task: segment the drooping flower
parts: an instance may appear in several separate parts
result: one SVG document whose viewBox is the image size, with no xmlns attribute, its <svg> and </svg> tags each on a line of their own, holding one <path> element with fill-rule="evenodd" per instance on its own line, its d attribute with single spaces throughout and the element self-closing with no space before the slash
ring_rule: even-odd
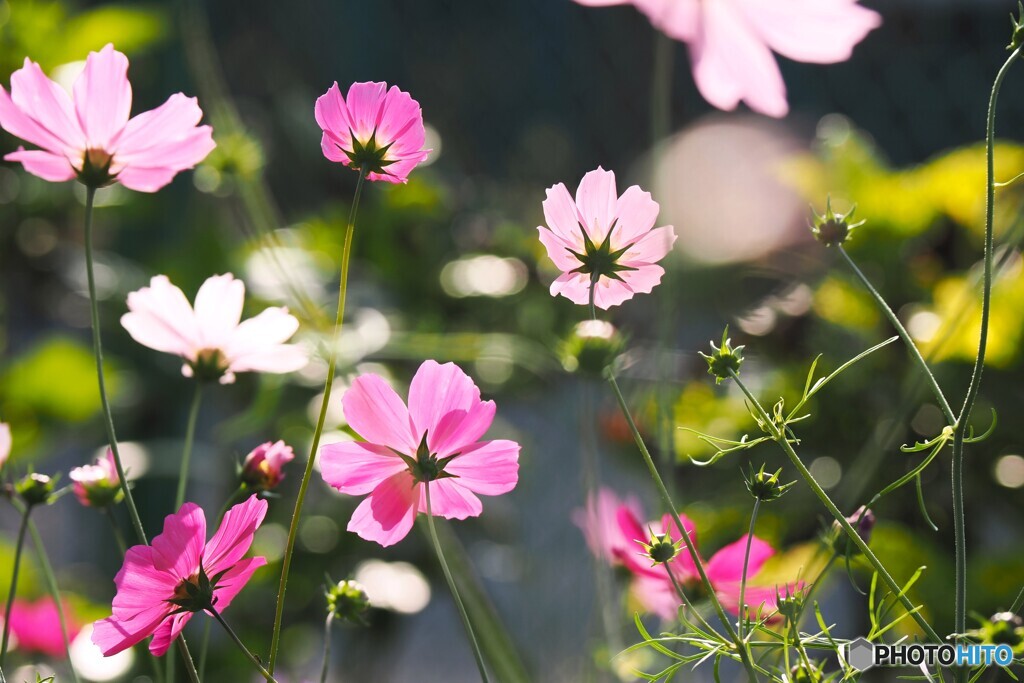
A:
<svg viewBox="0 0 1024 683">
<path fill-rule="evenodd" d="M 249 453 L 243 462 L 240 474 L 241 482 L 250 490 L 257 492 L 271 490 L 277 487 L 284 477 L 283 466 L 294 459 L 294 450 L 283 441 L 267 442 L 258 446 Z"/>
<path fill-rule="evenodd" d="M 70 479 L 74 482 L 73 489 L 75 496 L 84 507 L 104 507 L 120 501 L 123 495 L 112 451 L 108 447 L 105 456 L 97 458 L 93 464 L 85 465 L 72 469 L 69 474 Z"/>
<path fill-rule="evenodd" d="M 754 111 L 781 118 L 788 112 L 785 85 L 772 51 L 795 61 L 826 64 L 841 62 L 850 58 L 854 46 L 882 22 L 877 13 L 858 4 L 856 0 L 696 0 L 576 0 L 579 4 L 594 6 L 632 4 L 649 18 L 652 24 L 671 38 L 687 43 L 695 82 L 705 99 L 719 109 L 732 110 L 743 100 Z"/>
<path fill-rule="evenodd" d="M 243 558 L 267 512 L 267 502 L 253 495 L 246 501 L 234 506 L 226 512 L 219 528 L 210 540 L 206 541 L 206 520 L 202 509 L 192 503 L 185 503 L 178 512 L 165 518 L 163 533 L 153 538 L 151 546 L 137 545 L 127 551 L 123 567 L 115 577 L 117 592 L 113 600 L 111 617 L 95 622 L 92 639 L 106 657 L 124 650 L 153 635 L 149 650 L 156 656 L 163 655 L 195 612 L 213 609 L 222 612 L 242 589 L 255 571 L 267 562 L 263 557 Z"/>
<path fill-rule="evenodd" d="M 150 285 L 130 294 L 128 298 L 129 312 L 121 318 L 122 325 L 137 342 L 155 350 L 180 356 L 184 362 L 181 372 L 186 376 L 206 380 L 218 379 L 221 384 L 234 383 L 235 373 L 251 371 L 273 373 L 288 373 L 304 367 L 309 360 L 301 346 L 285 343 L 298 330 L 299 322 L 282 307 L 267 308 L 256 317 L 240 322 L 246 285 L 229 273 L 208 278 L 196 294 L 194 310 L 181 290 L 162 275 L 152 278 Z"/>
<path fill-rule="evenodd" d="M 551 285 L 550 291 L 553 296 L 561 294 L 575 303 L 587 306 L 590 300 L 591 281 L 596 278 L 594 304 L 603 309 L 620 304 L 638 293 L 649 293 L 660 281 L 665 269 L 656 264 L 670 251 L 676 237 L 672 226 L 654 228 L 659 210 L 659 204 L 637 186 L 631 186 L 619 197 L 617 193 L 614 173 L 600 168 L 587 173 L 581 181 L 574 200 L 562 182 L 549 188 L 543 206 L 547 227 L 538 227 L 539 237 L 549 257 L 562 273 Z"/>
<path fill-rule="evenodd" d="M 17 643 L 18 649 L 24 652 L 34 652 L 53 658 L 62 658 L 66 655 L 60 619 L 60 614 L 56 604 L 52 598 L 47 597 L 31 602 L 16 599 L 12 605 L 10 629 Z M 82 628 L 65 602 L 63 608 L 69 641 L 74 639 Z"/>
<path fill-rule="evenodd" d="M 369 495 L 356 509 L 347 528 L 363 538 L 389 547 L 407 535 L 418 512 L 426 512 L 426 484 L 430 487 L 432 514 L 448 518 L 462 519 L 482 514 L 482 504 L 477 495 L 494 496 L 513 490 L 518 480 L 519 443 L 508 440 L 479 441 L 494 420 L 495 402 L 481 400 L 479 390 L 471 378 L 453 363 L 441 365 L 429 359 L 420 366 L 410 385 L 408 407 L 382 377 L 371 373 L 357 377 L 342 398 L 344 414 L 350 426 L 367 441 L 329 444 L 320 449 L 321 474 L 328 484 L 349 495 Z"/>
<path fill-rule="evenodd" d="M 10 427 L 7 423 L 0 422 L 0 469 L 1 471 L 10 455 L 12 445 L 12 437 Z"/>
<path fill-rule="evenodd" d="M 27 171 L 46 180 L 58 182 L 77 178 L 86 185 L 96 188 L 116 181 L 130 189 L 145 192 L 155 192 L 170 182 L 177 173 L 193 167 L 204 159 L 215 146 L 210 126 L 197 126 L 203 114 L 195 99 L 174 93 L 162 106 L 129 119 L 133 91 L 127 77 L 128 58 L 108 44 L 101 51 L 88 54 L 85 68 L 74 84 L 72 94 L 45 76 L 39 65 L 26 58 L 23 67 L 12 74 L 10 95 L 0 86 L 0 128 L 42 149 L 17 151 L 4 156 L 7 160 L 21 162 Z"/>
<path fill-rule="evenodd" d="M 315 102 L 315 118 L 323 132 L 321 144 L 323 153 L 327 159 L 344 164 L 356 170 L 365 171 L 369 180 L 381 180 L 393 183 L 406 183 L 410 172 L 427 158 L 431 150 L 424 149 L 425 131 L 420 104 L 407 93 L 393 85 L 389 90 L 386 83 L 367 82 L 351 84 L 346 98 L 335 81 L 330 89 Z"/>
</svg>

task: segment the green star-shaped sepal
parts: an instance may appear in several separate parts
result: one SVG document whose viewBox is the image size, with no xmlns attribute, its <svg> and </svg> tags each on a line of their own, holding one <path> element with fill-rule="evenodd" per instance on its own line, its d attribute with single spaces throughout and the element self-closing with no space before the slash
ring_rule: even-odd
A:
<svg viewBox="0 0 1024 683">
<path fill-rule="evenodd" d="M 364 143 L 357 138 L 350 128 L 350 137 L 353 149 L 349 150 L 339 147 L 349 158 L 353 169 L 363 171 L 367 173 L 389 174 L 385 167 L 395 163 L 398 159 L 387 159 L 386 155 L 393 142 L 381 147 L 377 146 L 375 129 L 369 140 Z"/>
<path fill-rule="evenodd" d="M 628 245 L 615 251 L 611 251 L 611 239 L 613 231 L 617 225 L 617 220 L 612 225 L 600 246 L 596 246 L 584 227 L 580 224 L 580 228 L 584 242 L 584 251 L 581 253 L 567 247 L 565 248 L 582 264 L 577 268 L 569 272 L 589 274 L 594 281 L 602 276 L 622 281 L 618 272 L 636 270 L 636 268 L 619 264 L 618 260 L 633 244 Z"/>
</svg>

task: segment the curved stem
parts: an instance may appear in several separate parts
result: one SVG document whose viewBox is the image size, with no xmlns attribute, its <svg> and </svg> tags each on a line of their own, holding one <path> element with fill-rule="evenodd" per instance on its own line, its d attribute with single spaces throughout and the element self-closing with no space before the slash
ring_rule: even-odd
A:
<svg viewBox="0 0 1024 683">
<path fill-rule="evenodd" d="M 107 395 L 103 365 L 102 343 L 95 282 L 92 242 L 92 232 L 94 201 L 96 189 L 92 187 L 87 187 L 86 194 L 84 238 L 88 287 L 90 298 L 91 325 L 99 391 L 104 417 L 104 422 L 110 447 L 113 455 L 118 477 L 124 493 L 126 505 L 139 543 L 149 544 L 126 477 L 119 451 L 109 400 Z"/>
<path fill-rule="evenodd" d="M 804 464 L 783 431 L 776 426 L 772 418 L 764 409 L 734 371 L 730 370 L 730 374 L 769 430 L 772 438 L 783 450 L 806 483 L 865 557 L 915 621 L 933 642 L 941 644 L 943 640 L 920 614 L 885 567 L 829 497 Z"/>
<path fill-rule="evenodd" d="M 189 475 L 190 462 L 194 444 L 196 427 L 201 402 L 203 382 L 197 380 L 194 394 L 189 414 L 181 460 L 174 511 L 178 510 L 184 503 Z"/>
<path fill-rule="evenodd" d="M 471 645 L 481 679 L 485 683 L 489 682 L 483 657 L 467 611 L 466 610 L 444 555 L 437 535 L 432 513 L 430 486 L 430 482 L 423 482 L 425 493 L 427 523 L 432 543 L 450 590 L 457 607 Z"/>
<path fill-rule="evenodd" d="M 745 596 L 747 581 L 749 559 L 753 536 L 761 502 L 760 498 L 755 498 L 745 549 L 741 577 L 738 607 L 739 612 L 738 619 L 738 635 L 741 640 L 743 638 L 744 624 L 747 617 L 746 613 L 747 609 L 745 602 Z"/>
<path fill-rule="evenodd" d="M 674 572 L 671 567 L 671 562 L 666 562 L 664 566 L 672 584 L 683 605 L 698 619 L 708 632 L 717 635 L 717 631 L 713 628 L 693 605 L 686 595 Z"/>
<path fill-rule="evenodd" d="M 957 419 L 934 375 L 908 332 L 895 313 L 840 244 L 837 249 L 848 265 L 875 300 L 906 346 L 911 353 L 930 385 L 933 393 L 949 425 L 956 425 Z"/>
<path fill-rule="evenodd" d="M 2 636 L 0 643 L 0 669 L 2 669 L 8 648 L 12 610 L 15 597 L 23 545 L 28 526 L 29 518 L 31 511 L 31 506 L 27 506 L 23 511 L 16 543 L 10 584 L 3 625 Z"/>
<path fill-rule="evenodd" d="M 1002 83 L 1011 66 L 1020 56 L 1024 46 L 1019 46 L 1010 55 L 997 73 L 989 100 L 986 131 L 986 158 L 987 162 L 985 231 L 984 250 L 984 276 L 979 347 L 971 379 L 960 414 L 952 446 L 952 482 L 955 549 L 955 622 L 954 629 L 958 642 L 966 630 L 966 605 L 967 595 L 966 578 L 967 568 L 963 478 L 964 462 L 964 440 L 970 418 L 979 390 L 984 367 L 990 318 L 994 243 L 993 227 L 994 207 L 994 145 L 996 105 Z M 969 671 L 961 666 L 955 673 L 956 680 L 965 682 Z"/>
<path fill-rule="evenodd" d="M 216 609 L 211 608 L 207 610 L 223 627 L 231 638 L 238 646 L 263 677 L 270 683 L 277 683 L 273 676 L 248 649 L 243 642 L 227 623 Z"/>
<path fill-rule="evenodd" d="M 325 624 L 323 655 L 323 660 L 320 681 L 320 683 L 326 683 L 329 669 L 330 657 L 331 629 L 334 615 L 333 611 L 328 613 Z"/>
<path fill-rule="evenodd" d="M 272 674 L 275 668 L 283 617 L 284 603 L 293 552 L 297 536 L 299 522 L 305 497 L 312 474 L 327 413 L 337 361 L 337 349 L 344 316 L 350 260 L 357 212 L 366 174 L 365 166 L 359 174 L 344 238 L 342 254 L 338 304 L 332 340 L 328 355 L 329 361 L 322 402 L 309 454 L 297 497 L 290 525 L 279 585 L 268 669 Z"/>
</svg>

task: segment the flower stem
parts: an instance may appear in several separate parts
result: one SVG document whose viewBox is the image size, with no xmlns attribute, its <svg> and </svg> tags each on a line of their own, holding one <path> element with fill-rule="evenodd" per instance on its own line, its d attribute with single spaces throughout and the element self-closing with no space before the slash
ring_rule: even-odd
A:
<svg viewBox="0 0 1024 683">
<path fill-rule="evenodd" d="M 22 510 L 19 530 L 16 543 L 10 584 L 3 625 L 2 636 L 0 643 L 0 669 L 2 669 L 8 648 L 12 610 L 15 597 L 23 545 L 31 511 L 31 505 Z"/>
<path fill-rule="evenodd" d="M 350 260 L 357 212 L 364 182 L 367 173 L 365 167 L 360 170 L 344 238 L 342 254 L 338 303 L 332 340 L 328 356 L 328 368 L 320 410 L 305 470 L 300 485 L 290 525 L 279 585 L 272 638 L 270 650 L 268 670 L 272 673 L 275 669 L 283 618 L 284 603 L 292 557 L 297 536 L 299 521 L 305 497 L 312 474 L 327 413 L 337 361 L 337 349 L 344 316 Z"/>
<path fill-rule="evenodd" d="M 186 490 L 189 477 L 190 462 L 194 444 L 196 427 L 201 402 L 203 385 L 202 381 L 197 381 L 188 419 L 180 467 L 174 511 L 178 510 L 185 502 Z"/>
<path fill-rule="evenodd" d="M 113 505 L 108 505 L 104 507 L 105 515 L 109 521 L 119 550 L 122 557 L 126 554 L 127 546 L 123 535 L 113 512 Z"/>
<path fill-rule="evenodd" d="M 952 481 L 955 548 L 955 619 L 954 630 L 958 642 L 966 632 L 967 568 L 963 478 L 964 471 L 964 439 L 979 390 L 984 366 L 989 328 L 993 274 L 994 234 L 994 146 L 996 106 L 1002 83 L 1014 62 L 1020 57 L 1024 46 L 1018 46 L 1009 56 L 998 72 L 993 85 L 989 101 L 986 130 L 986 158 L 987 162 L 985 234 L 984 247 L 984 277 L 979 346 L 971 379 L 960 414 L 952 446 Z M 955 675 L 956 681 L 967 681 L 968 668 L 959 667 Z"/>
<path fill-rule="evenodd" d="M 183 635 L 179 635 L 176 641 L 179 652 L 185 664 L 185 671 L 190 683 L 200 683 L 200 679 L 197 672 L 185 639 Z M 173 683 L 174 679 L 173 675 L 168 677 L 168 681 Z M 172 656 L 168 661 L 175 661 Z"/>
<path fill-rule="evenodd" d="M 829 497 L 802 461 L 787 438 L 785 432 L 776 425 L 771 417 L 739 378 L 735 371 L 730 370 L 730 375 L 747 398 L 768 430 L 771 437 L 781 447 L 807 484 L 865 557 L 915 621 L 933 642 L 941 644 L 943 640 L 920 614 L 885 567 Z"/>
<path fill-rule="evenodd" d="M 744 624 L 747 619 L 747 607 L 745 603 L 745 593 L 747 584 L 749 559 L 755 527 L 761 501 L 759 498 L 755 498 L 745 549 L 741 577 L 738 607 L 739 612 L 738 621 L 738 635 L 741 640 L 743 638 Z"/>
<path fill-rule="evenodd" d="M 199 659 L 198 673 L 201 680 L 205 675 L 205 671 L 208 652 L 209 640 L 211 628 L 211 623 L 209 620 L 205 620 L 204 629 L 201 644 Z"/>
<path fill-rule="evenodd" d="M 709 633 L 717 634 L 717 631 L 710 625 L 693 605 L 686 595 L 673 570 L 670 562 L 665 562 L 664 566 L 672 584 L 683 605 L 697 618 Z"/>
<path fill-rule="evenodd" d="M 957 421 L 956 417 L 934 375 L 908 332 L 892 309 L 863 273 L 840 243 L 837 249 L 848 265 L 875 300 L 879 307 L 893 326 L 911 353 L 930 384 L 934 395 L 948 423 L 954 426 Z"/>
<path fill-rule="evenodd" d="M 480 674 L 483 683 L 489 683 L 484 660 L 468 614 L 463 603 L 457 587 L 446 560 L 438 538 L 432 512 L 430 488 L 430 482 L 424 482 L 427 522 L 432 544 L 466 630 Z"/>
<path fill-rule="evenodd" d="M 235 632 L 231 628 L 216 609 L 210 608 L 208 610 L 213 617 L 221 624 L 231 638 L 238 646 L 250 661 L 267 681 L 271 683 L 277 683 L 272 674 L 264 667 L 256 656 L 252 654 Z"/>
<path fill-rule="evenodd" d="M 330 659 L 331 629 L 334 615 L 333 611 L 328 613 L 325 624 L 324 640 L 322 669 L 321 672 L 320 683 L 326 683 L 329 669 Z"/>
</svg>

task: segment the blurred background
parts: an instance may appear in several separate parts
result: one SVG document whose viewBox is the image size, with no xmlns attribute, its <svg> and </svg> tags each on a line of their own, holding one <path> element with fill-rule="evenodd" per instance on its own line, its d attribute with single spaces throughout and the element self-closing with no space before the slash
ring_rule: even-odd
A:
<svg viewBox="0 0 1024 683">
<path fill-rule="evenodd" d="M 329 440 L 347 439 L 339 402 L 346 380 L 367 370 L 392 377 L 401 394 L 422 358 L 456 361 L 499 403 L 493 436 L 522 443 L 521 481 L 513 493 L 486 501 L 482 518 L 444 526 L 447 543 L 488 646 L 501 653 L 498 681 L 632 681 L 631 669 L 658 670 L 652 652 L 609 657 L 639 640 L 625 586 L 596 567 L 572 516 L 596 482 L 641 498 L 652 518 L 659 506 L 607 386 L 589 374 L 592 343 L 575 334 L 587 311 L 546 291 L 556 273 L 536 238 L 545 188 L 562 181 L 573 191 L 583 174 L 599 165 L 616 172 L 620 192 L 634 182 L 651 191 L 680 237 L 660 288 L 604 315 L 628 340 L 619 363 L 623 387 L 686 513 L 696 520 L 705 556 L 746 532 L 751 503 L 739 473 L 750 462 L 797 476 L 771 444 L 700 469 L 689 462 L 713 453 L 680 425 L 735 439 L 758 431 L 734 386 L 715 386 L 698 354 L 728 323 L 734 342 L 748 345 L 744 377 L 767 400 L 798 398 L 812 359 L 826 372 L 894 332 L 836 255 L 812 240 L 808 205 L 856 210 L 868 222 L 856 231 L 848 249 L 922 346 L 954 406 L 961 402 L 977 346 L 977 291 L 984 211 L 984 127 L 988 90 L 1004 55 L 1013 3 L 1002 1 L 865 2 L 885 20 L 842 65 L 820 66 L 780 60 L 793 112 L 783 121 L 711 109 L 694 87 L 685 46 L 666 40 L 633 7 L 585 8 L 567 0 L 374 2 L 106 3 L 40 0 L 0 0 L 0 70 L 4 82 L 28 55 L 61 82 L 72 83 L 87 53 L 111 41 L 130 57 L 135 113 L 153 107 L 178 90 L 198 97 L 219 146 L 206 162 L 154 196 L 112 187 L 97 195 L 98 279 L 116 422 L 150 535 L 170 510 L 192 386 L 175 359 L 137 346 L 119 325 L 128 292 L 165 273 L 191 297 L 209 275 L 230 271 L 247 282 L 247 317 L 270 305 L 287 305 L 304 323 L 299 337 L 313 349 L 327 333 L 336 298 L 340 242 L 357 174 L 322 158 L 312 104 L 333 82 L 384 80 L 409 92 L 422 104 L 433 154 L 405 186 L 369 185 L 361 204 Z M 15 443 L 7 477 L 33 469 L 52 474 L 85 464 L 105 445 L 90 347 L 82 236 L 84 190 L 76 184 L 49 184 L 7 163 L 0 167 L 0 420 L 11 422 Z M 360 579 L 375 605 L 367 627 L 336 627 L 332 681 L 474 681 L 475 667 L 435 559 L 422 533 L 386 550 L 344 531 L 357 499 L 339 495 L 314 475 L 289 588 L 281 662 L 282 681 L 314 680 L 320 666 L 325 576 Z M 969 608 L 983 616 L 1008 607 L 1024 582 L 1024 445 L 1015 410 L 1024 397 L 1020 356 L 1024 302 L 1021 195 L 1013 185 L 997 193 L 998 262 L 989 360 L 975 421 L 984 430 L 994 407 L 1003 420 L 992 438 L 968 449 Z M 290 378 L 247 375 L 205 394 L 188 497 L 213 512 L 235 488 L 235 465 L 261 441 L 285 439 L 297 453 L 254 547 L 270 561 L 226 614 L 255 652 L 266 653 L 286 532 L 327 366 L 316 360 Z M 937 435 L 944 423 L 902 346 L 893 343 L 823 391 L 799 429 L 801 455 L 840 506 L 850 511 L 921 460 L 898 446 Z M 913 593 L 941 634 L 952 631 L 953 542 L 948 451 L 924 471 L 923 489 L 933 533 L 909 486 L 879 502 L 873 547 L 899 579 L 928 566 Z M 78 624 L 107 616 L 119 559 L 106 518 L 68 496 L 34 514 Z M 764 576 L 793 581 L 818 546 L 825 512 L 799 484 L 763 512 L 757 532 L 779 550 Z M 854 562 L 851 580 L 838 568 L 818 595 L 838 635 L 856 637 L 868 629 L 863 589 L 871 576 Z M 1001 100 L 996 178 L 1007 181 L 1023 169 L 1021 73 L 1012 73 Z M 102 660 L 84 639 L 72 656 L 86 680 L 150 681 L 147 661 Z M 208 681 L 255 679 L 225 636 L 213 629 Z M 67 666 L 61 660 L 16 650 L 14 681 Z M 0 577 L 9 573 L 17 513 L 0 506 Z M 46 591 L 30 552 L 19 595 L 41 598 Z M 195 619 L 187 634 L 200 639 L 203 619 Z M 4 132 L 0 153 L 19 144 Z"/>
</svg>

